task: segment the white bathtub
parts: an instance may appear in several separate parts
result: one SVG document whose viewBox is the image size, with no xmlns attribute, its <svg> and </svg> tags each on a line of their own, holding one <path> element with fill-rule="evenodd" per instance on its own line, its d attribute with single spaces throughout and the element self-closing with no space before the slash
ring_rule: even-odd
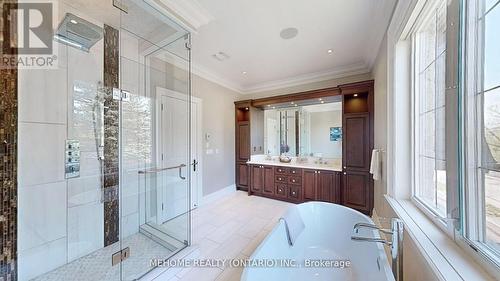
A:
<svg viewBox="0 0 500 281">
<path fill-rule="evenodd" d="M 290 264 L 283 266 L 273 266 L 271 262 L 265 267 L 252 266 L 244 269 L 241 280 L 246 281 L 279 281 L 284 280 L 288 281 L 336 280 L 342 281 L 353 280 L 394 280 L 387 258 L 382 245 L 378 243 L 352 241 L 350 236 L 355 235 L 367 237 L 379 237 L 377 231 L 362 229 L 357 234 L 353 234 L 353 225 L 359 222 L 373 223 L 370 218 L 350 208 L 334 204 L 319 202 L 308 202 L 297 206 L 304 222 L 305 228 L 297 239 L 291 248 L 288 244 L 285 229 L 284 222 L 280 221 L 272 231 L 250 257 L 252 261 L 263 260 L 285 259 L 294 261 L 298 264 L 304 264 L 306 260 L 349 260 L 351 264 L 349 268 L 317 267 L 289 267 Z"/>
</svg>

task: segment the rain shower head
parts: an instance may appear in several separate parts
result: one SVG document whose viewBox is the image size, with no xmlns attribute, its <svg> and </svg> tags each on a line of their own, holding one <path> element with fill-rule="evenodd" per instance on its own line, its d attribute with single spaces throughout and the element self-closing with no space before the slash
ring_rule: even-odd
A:
<svg viewBox="0 0 500 281">
<path fill-rule="evenodd" d="M 83 50 L 88 52 L 92 46 L 100 40 L 103 36 L 103 29 L 100 27 L 92 23 L 70 13 L 66 13 L 66 14 L 63 20 L 60 24 L 54 36 L 54 39 L 59 42 L 75 48 Z"/>
</svg>

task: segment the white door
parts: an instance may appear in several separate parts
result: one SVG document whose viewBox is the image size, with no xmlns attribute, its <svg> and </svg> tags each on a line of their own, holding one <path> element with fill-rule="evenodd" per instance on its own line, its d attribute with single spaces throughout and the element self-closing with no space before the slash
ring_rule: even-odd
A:
<svg viewBox="0 0 500 281">
<path fill-rule="evenodd" d="M 182 165 L 186 165 L 179 173 L 179 169 L 168 170 L 159 175 L 160 186 L 159 207 L 161 206 L 161 220 L 164 222 L 180 216 L 188 212 L 188 208 L 192 209 L 198 206 L 198 202 L 201 192 L 201 165 L 199 155 L 201 151 L 201 129 L 200 125 L 201 111 L 201 100 L 194 98 L 191 101 L 191 121 L 189 117 L 188 105 L 189 101 L 187 96 L 170 90 L 157 87 L 157 95 L 159 103 L 158 127 L 158 150 L 157 157 L 159 167 L 163 168 L 170 167 L 176 167 Z M 191 127 L 191 147 L 189 151 L 188 133 Z M 188 176 L 190 176 L 191 183 L 188 187 Z"/>
</svg>

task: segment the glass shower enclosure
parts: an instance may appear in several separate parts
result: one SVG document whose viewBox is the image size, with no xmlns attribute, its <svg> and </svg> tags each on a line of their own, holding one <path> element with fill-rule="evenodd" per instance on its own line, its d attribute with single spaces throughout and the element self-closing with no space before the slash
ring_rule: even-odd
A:
<svg viewBox="0 0 500 281">
<path fill-rule="evenodd" d="M 59 69 L 55 70 L 25 70 L 20 72 L 20 95 L 27 95 L 37 91 L 42 95 L 49 95 L 52 90 L 60 94 L 60 105 L 48 104 L 49 110 L 64 108 L 61 122 L 46 122 L 48 126 L 56 125 L 61 134 L 53 136 L 59 145 L 48 145 L 45 149 L 65 156 L 53 166 L 60 178 L 43 182 L 20 180 L 19 195 L 19 280 L 137 280 L 153 268 L 155 259 L 167 259 L 190 244 L 190 176 L 192 167 L 190 149 L 190 33 L 167 16 L 160 0 L 143 0 L 102 1 L 98 0 L 59 0 L 57 4 L 58 23 L 54 23 L 54 41 L 58 48 Z M 35 89 L 30 86 L 33 78 L 46 80 L 47 90 Z M 20 160 L 20 176 L 33 165 L 41 165 Z M 37 200 L 45 212 L 35 214 L 37 208 L 29 205 L 30 200 Z M 20 109 L 34 107 L 33 101 L 20 99 Z M 54 165 L 44 158 L 46 153 L 34 151 L 42 164 Z M 31 187 L 41 185 L 47 190 L 38 189 L 40 197 L 34 196 Z M 56 196 L 59 201 L 55 204 L 49 204 Z M 21 149 L 24 135 L 20 134 Z"/>
</svg>

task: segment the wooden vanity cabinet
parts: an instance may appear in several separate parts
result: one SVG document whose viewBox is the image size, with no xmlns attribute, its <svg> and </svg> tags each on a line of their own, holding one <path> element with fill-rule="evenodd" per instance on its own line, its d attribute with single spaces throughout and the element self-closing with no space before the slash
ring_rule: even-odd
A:
<svg viewBox="0 0 500 281">
<path fill-rule="evenodd" d="M 373 203 L 373 180 L 369 171 L 370 167 L 371 154 L 374 147 L 374 127 L 373 122 L 374 118 L 373 103 L 374 96 L 373 81 L 368 81 L 341 86 L 340 89 L 343 99 L 343 162 L 342 185 L 342 204 L 355 209 L 368 215 L 372 215 Z"/>
<path fill-rule="evenodd" d="M 254 194 L 297 203 L 316 200 L 337 203 L 353 208 L 368 215 L 372 215 L 373 203 L 373 180 L 369 170 L 371 155 L 374 145 L 374 80 L 339 85 L 335 87 L 310 91 L 235 102 L 236 118 L 236 143 L 235 147 L 236 163 L 236 185 L 239 190 L 248 190 L 249 194 Z M 342 172 L 294 168 L 283 166 L 271 166 L 264 168 L 257 165 L 246 165 L 252 154 L 265 154 L 263 141 L 264 131 L 263 125 L 264 119 L 263 109 L 274 104 L 280 104 L 306 100 L 319 99 L 341 95 L 342 99 L 342 123 L 343 139 Z"/>
<path fill-rule="evenodd" d="M 313 170 L 305 169 L 303 172 L 303 195 L 304 201 L 321 201 L 340 204 L 341 202 L 341 176 L 339 172 L 323 170 Z"/>
<path fill-rule="evenodd" d="M 255 165 L 250 165 L 251 175 L 250 189 L 249 194 L 265 196 L 271 198 L 288 201 L 296 203 L 300 203 L 303 202 L 302 195 L 302 170 L 300 169 L 277 166 Z"/>
<path fill-rule="evenodd" d="M 269 196 L 273 196 L 275 194 L 274 167 L 270 166 L 260 165 L 250 165 L 251 175 L 251 183 L 250 187 L 251 193 L 256 194 L 260 194 Z"/>
<path fill-rule="evenodd" d="M 235 181 L 237 189 L 246 191 L 249 189 L 250 179 L 252 173 L 246 161 L 249 161 L 252 154 L 263 154 L 263 110 L 253 107 L 250 100 L 249 100 L 235 102 L 235 161 L 236 165 L 235 176 Z"/>
</svg>

